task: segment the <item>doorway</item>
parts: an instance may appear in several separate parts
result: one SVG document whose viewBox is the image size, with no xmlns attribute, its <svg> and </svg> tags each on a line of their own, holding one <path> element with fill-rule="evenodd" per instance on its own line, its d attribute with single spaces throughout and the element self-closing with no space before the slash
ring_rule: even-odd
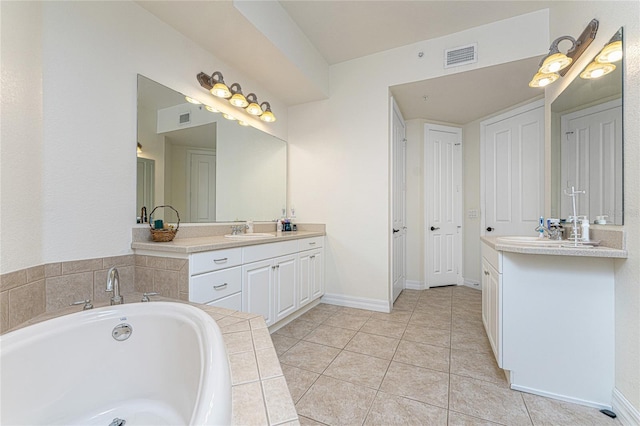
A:
<svg viewBox="0 0 640 426">
<path fill-rule="evenodd" d="M 216 209 L 215 199 L 216 177 L 216 157 L 214 151 L 204 150 L 188 150 L 187 153 L 187 199 L 188 217 L 190 222 L 214 222 Z"/>
<path fill-rule="evenodd" d="M 391 306 L 405 287 L 406 275 L 406 163 L 406 128 L 404 120 L 396 102 L 391 98 L 391 113 L 392 179 L 392 248 L 391 271 L 392 275 L 391 300 Z"/>
<path fill-rule="evenodd" d="M 461 241 L 462 233 L 462 129 L 454 127 L 426 124 L 425 129 L 424 147 L 425 183 L 424 190 L 425 210 L 425 283 L 427 288 L 462 283 L 460 267 L 462 259 Z"/>
</svg>

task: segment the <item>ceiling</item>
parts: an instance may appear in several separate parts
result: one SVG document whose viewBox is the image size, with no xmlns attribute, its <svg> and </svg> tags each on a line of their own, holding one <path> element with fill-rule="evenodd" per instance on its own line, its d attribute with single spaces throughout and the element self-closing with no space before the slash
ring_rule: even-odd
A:
<svg viewBox="0 0 640 426">
<path fill-rule="evenodd" d="M 280 4 L 329 65 L 452 33 L 548 7 L 551 1 L 362 1 L 329 0 L 299 1 L 281 0 Z M 326 98 L 276 46 L 238 11 L 230 0 L 205 1 L 175 0 L 171 1 L 136 1 L 139 5 L 231 66 L 275 94 L 288 106 Z M 526 84 L 537 64 L 537 58 L 531 68 L 527 62 L 503 65 L 514 84 L 507 90 L 493 90 L 486 83 L 486 72 L 469 72 L 401 86 L 392 89 L 407 119 L 416 116 L 461 124 L 470 116 L 461 113 L 473 105 L 485 107 L 487 99 L 494 105 L 510 106 L 514 100 L 524 100 L 542 93 L 532 93 Z M 437 92 L 444 82 L 451 84 L 462 96 L 445 95 Z M 431 116 L 436 105 L 451 111 L 441 117 Z M 515 73 L 527 69 L 524 86 L 518 81 Z M 423 95 L 432 101 L 424 102 Z M 196 70 L 208 72 L 213 70 Z"/>
</svg>

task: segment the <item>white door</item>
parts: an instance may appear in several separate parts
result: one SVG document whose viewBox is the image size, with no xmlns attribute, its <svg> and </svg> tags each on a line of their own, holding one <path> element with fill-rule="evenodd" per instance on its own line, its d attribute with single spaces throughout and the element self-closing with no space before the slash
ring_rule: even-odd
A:
<svg viewBox="0 0 640 426">
<path fill-rule="evenodd" d="M 392 98 L 392 132 L 391 136 L 392 142 L 393 161 L 392 194 L 392 259 L 391 263 L 392 267 L 392 301 L 395 301 L 405 286 L 406 274 L 406 261 L 405 257 L 406 253 L 406 216 L 405 212 L 406 208 L 406 152 L 405 123 L 397 105 Z"/>
<path fill-rule="evenodd" d="M 481 193 L 485 200 L 480 203 L 485 207 L 482 217 L 484 230 L 492 235 L 536 235 L 535 229 L 538 225 L 539 217 L 544 214 L 544 101 L 541 100 L 481 122 L 481 177 L 484 189 Z"/>
<path fill-rule="evenodd" d="M 430 287 L 457 284 L 460 276 L 461 250 L 461 210 L 462 206 L 461 169 L 461 156 L 462 130 L 458 128 L 427 124 L 425 128 L 425 146 L 424 150 L 425 160 L 425 248 L 426 286 Z"/>
<path fill-rule="evenodd" d="M 296 291 L 297 275 L 296 261 L 297 255 L 289 255 L 275 260 L 274 269 L 272 269 L 274 273 L 274 281 L 273 279 L 275 298 L 275 317 L 274 322 L 281 320 L 296 310 L 298 307 Z"/>
<path fill-rule="evenodd" d="M 622 141 L 622 112 L 621 99 L 613 101 L 561 116 L 561 134 L 565 136 L 561 144 L 561 180 L 563 188 L 573 188 L 586 191 L 575 199 L 578 214 L 587 216 L 592 220 L 598 215 L 607 215 L 610 222 L 622 226 Z M 571 199 L 566 196 L 561 196 L 561 217 L 566 218 L 573 214 Z"/>
<path fill-rule="evenodd" d="M 216 176 L 216 156 L 209 153 L 189 152 L 189 186 L 188 190 L 189 222 L 211 222 L 215 221 L 215 198 Z"/>
</svg>

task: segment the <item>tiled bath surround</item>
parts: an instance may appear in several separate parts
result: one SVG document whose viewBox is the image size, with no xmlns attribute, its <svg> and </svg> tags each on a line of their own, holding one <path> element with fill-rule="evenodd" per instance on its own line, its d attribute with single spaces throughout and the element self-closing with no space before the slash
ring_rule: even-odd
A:
<svg viewBox="0 0 640 426">
<path fill-rule="evenodd" d="M 43 313 L 56 311 L 76 301 L 90 300 L 94 303 L 109 301 L 111 294 L 105 291 L 107 270 L 114 266 L 118 268 L 121 293 L 144 292 L 156 292 L 163 296 L 175 299 L 188 300 L 188 264 L 186 260 L 134 255 L 130 255 L 62 262 L 41 265 L 1 275 L 0 276 L 0 333 L 3 333 Z"/>
</svg>

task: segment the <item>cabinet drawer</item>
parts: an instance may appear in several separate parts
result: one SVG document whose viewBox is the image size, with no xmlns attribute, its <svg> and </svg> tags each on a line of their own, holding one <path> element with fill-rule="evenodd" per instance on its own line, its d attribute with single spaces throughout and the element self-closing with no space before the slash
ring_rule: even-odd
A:
<svg viewBox="0 0 640 426">
<path fill-rule="evenodd" d="M 234 249 L 220 250 L 198 253 L 192 255 L 190 269 L 190 276 L 240 265 L 242 261 L 242 253 L 241 248 L 232 248 Z"/>
<path fill-rule="evenodd" d="M 493 266 L 498 273 L 502 273 L 502 252 L 499 252 L 490 247 L 486 244 L 482 242 L 481 247 L 482 258 L 483 256 L 491 266 Z"/>
<path fill-rule="evenodd" d="M 266 244 L 262 244 L 251 246 L 243 247 L 243 262 L 245 264 L 271 258 L 273 258 L 294 253 L 298 251 L 298 240 L 292 240 L 288 241 Z"/>
<path fill-rule="evenodd" d="M 323 247 L 324 236 L 317 237 L 313 237 L 301 239 L 298 240 L 298 251 L 303 251 Z"/>
<path fill-rule="evenodd" d="M 189 291 L 189 301 L 199 303 L 206 303 L 211 302 L 241 291 L 242 285 L 242 270 L 240 266 L 219 271 L 203 274 L 190 278 Z"/>
<path fill-rule="evenodd" d="M 231 295 L 206 304 L 209 306 L 212 306 L 230 309 L 237 311 L 241 311 L 242 305 L 242 295 L 241 291 Z"/>
</svg>

